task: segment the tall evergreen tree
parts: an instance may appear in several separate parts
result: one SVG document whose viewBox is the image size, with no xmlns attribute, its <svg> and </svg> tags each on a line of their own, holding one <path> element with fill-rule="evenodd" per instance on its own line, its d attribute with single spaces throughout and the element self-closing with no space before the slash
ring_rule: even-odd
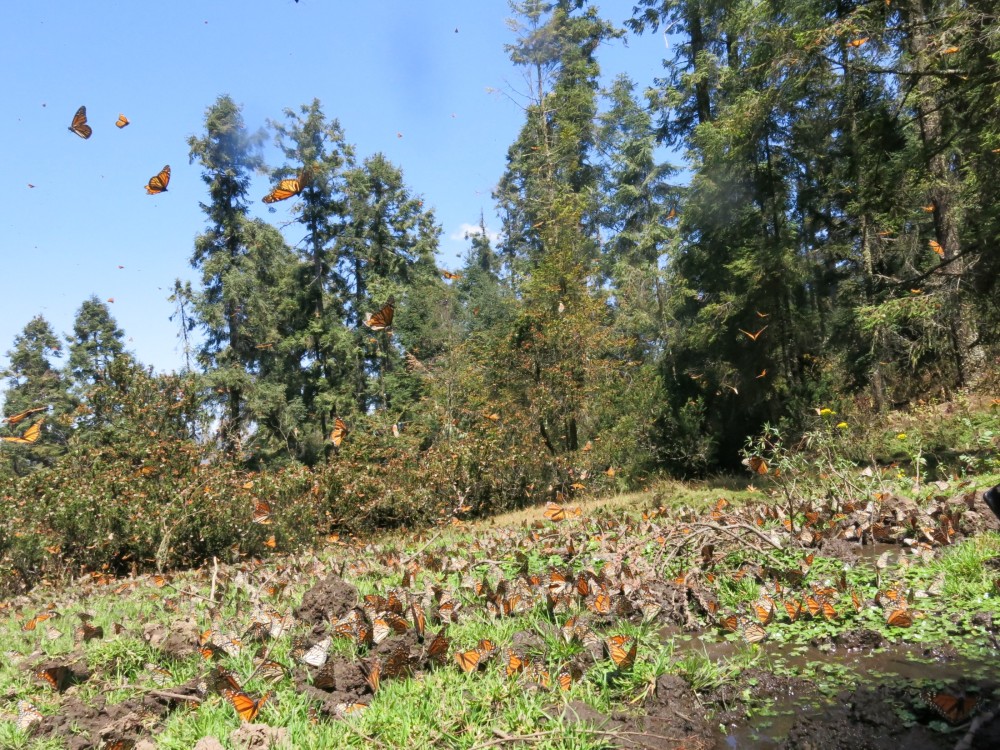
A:
<svg viewBox="0 0 1000 750">
<path fill-rule="evenodd" d="M 286 122 L 273 124 L 277 142 L 288 163 L 273 174 L 276 179 L 298 176 L 304 184 L 298 200 L 296 224 L 306 231 L 299 252 L 298 284 L 295 294 L 298 304 L 291 330 L 282 345 L 289 358 L 296 358 L 301 365 L 288 368 L 288 397 L 301 403 L 303 418 L 301 428 L 302 457 L 310 461 L 319 455 L 318 447 L 332 427 L 331 418 L 352 401 L 351 359 L 355 343 L 353 334 L 344 325 L 350 296 L 347 280 L 339 271 L 340 265 L 338 239 L 346 225 L 346 171 L 354 167 L 354 151 L 337 120 L 327 120 L 317 99 L 309 105 L 303 105 L 298 112 L 286 110 Z"/>
<path fill-rule="evenodd" d="M 402 355 L 385 332 L 373 333 L 364 327 L 364 321 L 391 298 L 396 302 L 396 317 L 393 327 L 400 332 L 399 342 L 405 348 L 421 349 L 426 343 L 419 324 L 428 301 L 422 290 L 429 286 L 440 285 L 434 260 L 440 230 L 434 222 L 433 212 L 423 208 L 423 200 L 412 192 L 404 182 L 402 171 L 379 153 L 346 173 L 346 202 L 348 223 L 338 238 L 338 271 L 347 282 L 350 295 L 345 322 L 355 330 L 353 373 L 355 407 L 361 414 L 387 405 L 392 394 L 386 387 L 385 375 L 400 368 Z"/>
<path fill-rule="evenodd" d="M 248 133 L 239 106 L 228 96 L 221 96 L 206 112 L 205 136 L 189 138 L 190 160 L 199 162 L 203 168 L 202 178 L 209 190 L 209 202 L 200 204 L 208 219 L 209 228 L 196 238 L 191 265 L 201 271 L 203 288 L 194 298 L 194 308 L 205 337 L 199 356 L 200 363 L 207 369 L 211 399 L 222 408 L 221 440 L 226 450 L 231 452 L 238 446 L 246 421 L 245 392 L 251 383 L 247 369 L 257 357 L 256 345 L 267 343 L 253 340 L 245 329 L 248 311 L 247 295 L 259 291 L 240 282 L 247 272 L 247 192 L 253 172 L 262 166 L 259 150 L 263 135 Z"/>
<path fill-rule="evenodd" d="M 4 443 L 3 454 L 11 454 L 15 470 L 22 471 L 36 464 L 50 464 L 65 451 L 64 446 L 70 434 L 73 423 L 74 402 L 69 392 L 68 383 L 51 361 L 62 356 L 60 342 L 47 321 L 40 315 L 32 319 L 15 339 L 13 348 L 7 352 L 10 364 L 0 375 L 9 381 L 3 408 L 7 417 L 35 408 L 45 407 L 46 411 L 34 415 L 26 421 L 29 426 L 44 419 L 41 435 L 37 443 L 29 446 Z M 18 435 L 26 429 L 24 423 L 4 429 L 8 434 Z"/>
<path fill-rule="evenodd" d="M 104 422 L 110 416 L 100 413 L 100 406 L 89 402 L 89 393 L 96 384 L 106 379 L 112 362 L 124 352 L 124 333 L 117 325 L 107 305 L 94 295 L 83 302 L 74 320 L 73 333 L 67 337 L 69 353 L 67 365 L 67 374 L 77 397 L 84 404 L 89 415 L 84 421 L 88 427 Z"/>
</svg>

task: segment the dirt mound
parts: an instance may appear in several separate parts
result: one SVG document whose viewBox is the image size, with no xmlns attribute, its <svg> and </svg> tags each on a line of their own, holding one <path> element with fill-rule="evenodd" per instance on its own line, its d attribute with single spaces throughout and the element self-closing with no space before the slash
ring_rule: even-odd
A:
<svg viewBox="0 0 1000 750">
<path fill-rule="evenodd" d="M 297 620 L 312 627 L 314 634 L 319 635 L 325 632 L 330 622 L 341 618 L 358 603 L 357 588 L 335 575 L 331 575 L 319 582 L 304 594 L 300 606 L 294 610 L 294 615 Z"/>
<path fill-rule="evenodd" d="M 149 734 L 144 726 L 167 715 L 170 707 L 167 700 L 153 696 L 146 696 L 140 699 L 109 705 L 102 694 L 92 698 L 93 705 L 86 704 L 74 695 L 67 694 L 59 713 L 45 717 L 39 728 L 39 734 L 60 738 L 68 750 L 87 750 L 105 747 L 118 740 L 137 742 L 143 734 Z"/>
</svg>

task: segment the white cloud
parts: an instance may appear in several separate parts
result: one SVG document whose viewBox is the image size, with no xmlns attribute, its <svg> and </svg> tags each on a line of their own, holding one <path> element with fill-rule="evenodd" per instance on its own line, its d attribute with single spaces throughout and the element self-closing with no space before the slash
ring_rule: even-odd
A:
<svg viewBox="0 0 1000 750">
<path fill-rule="evenodd" d="M 482 227 L 477 224 L 462 223 L 459 228 L 449 235 L 450 240 L 463 241 L 468 236 L 470 236 L 482 234 Z M 501 236 L 499 232 L 492 231 L 487 226 L 485 234 L 494 246 L 500 241 Z"/>
</svg>

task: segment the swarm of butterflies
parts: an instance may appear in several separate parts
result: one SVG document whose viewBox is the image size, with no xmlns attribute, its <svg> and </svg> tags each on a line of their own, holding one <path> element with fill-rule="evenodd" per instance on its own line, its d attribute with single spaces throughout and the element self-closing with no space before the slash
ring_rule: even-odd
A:
<svg viewBox="0 0 1000 750">
<path fill-rule="evenodd" d="M 266 196 L 262 200 L 265 204 L 269 204 L 288 199 L 299 194 L 307 184 L 309 174 L 306 172 L 293 179 L 284 179 Z M 93 130 L 88 123 L 86 107 L 81 105 L 74 115 L 68 129 L 86 141 L 92 136 Z M 170 165 L 165 165 L 159 172 L 150 178 L 145 187 L 147 194 L 152 195 L 167 192 L 171 174 Z M 120 130 L 131 124 L 125 114 L 120 114 L 115 124 Z"/>
</svg>

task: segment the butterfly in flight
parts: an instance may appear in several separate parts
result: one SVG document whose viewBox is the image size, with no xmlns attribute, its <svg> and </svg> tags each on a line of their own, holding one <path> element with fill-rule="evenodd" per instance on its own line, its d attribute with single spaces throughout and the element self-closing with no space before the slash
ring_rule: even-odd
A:
<svg viewBox="0 0 1000 750">
<path fill-rule="evenodd" d="M 743 333 L 753 341 L 756 342 L 760 336 L 763 332 L 768 326 L 766 325 L 754 333 L 751 333 L 743 329 L 739 329 L 741 333 Z"/>
<path fill-rule="evenodd" d="M 170 180 L 171 172 L 170 166 L 166 165 L 159 173 L 151 178 L 145 187 L 147 194 L 153 195 L 158 193 L 167 192 L 167 186 Z"/>
<path fill-rule="evenodd" d="M 31 415 L 35 413 L 47 410 L 48 406 L 42 406 L 40 407 L 35 407 L 3 419 L 0 419 L 0 422 L 5 422 L 9 425 L 14 425 L 19 423 Z"/>
<path fill-rule="evenodd" d="M 395 301 L 393 296 L 390 296 L 384 306 L 379 310 L 371 315 L 365 320 L 364 325 L 374 331 L 379 331 L 387 329 L 392 325 L 394 314 L 394 305 Z"/>
<path fill-rule="evenodd" d="M 6 436 L 0 437 L 0 441 L 10 442 L 16 444 L 34 444 L 39 438 L 41 433 L 41 429 L 44 419 L 40 419 L 26 430 L 22 436 Z"/>
<path fill-rule="evenodd" d="M 84 139 L 89 139 L 92 134 L 92 128 L 87 124 L 86 107 L 82 105 L 76 112 L 68 129 L 79 136 Z"/>
<path fill-rule="evenodd" d="M 115 124 L 119 129 L 122 129 L 131 123 L 125 115 L 120 113 L 118 118 Z"/>
<path fill-rule="evenodd" d="M 288 199 L 300 193 L 302 189 L 302 183 L 301 178 L 294 178 L 290 179 L 283 179 L 279 183 L 269 194 L 262 199 L 262 203 L 269 204 Z"/>
<path fill-rule="evenodd" d="M 349 431 L 348 427 L 340 417 L 335 418 L 334 428 L 331 432 L 330 438 L 336 452 L 338 452 L 343 441 L 346 437 Z"/>
</svg>

